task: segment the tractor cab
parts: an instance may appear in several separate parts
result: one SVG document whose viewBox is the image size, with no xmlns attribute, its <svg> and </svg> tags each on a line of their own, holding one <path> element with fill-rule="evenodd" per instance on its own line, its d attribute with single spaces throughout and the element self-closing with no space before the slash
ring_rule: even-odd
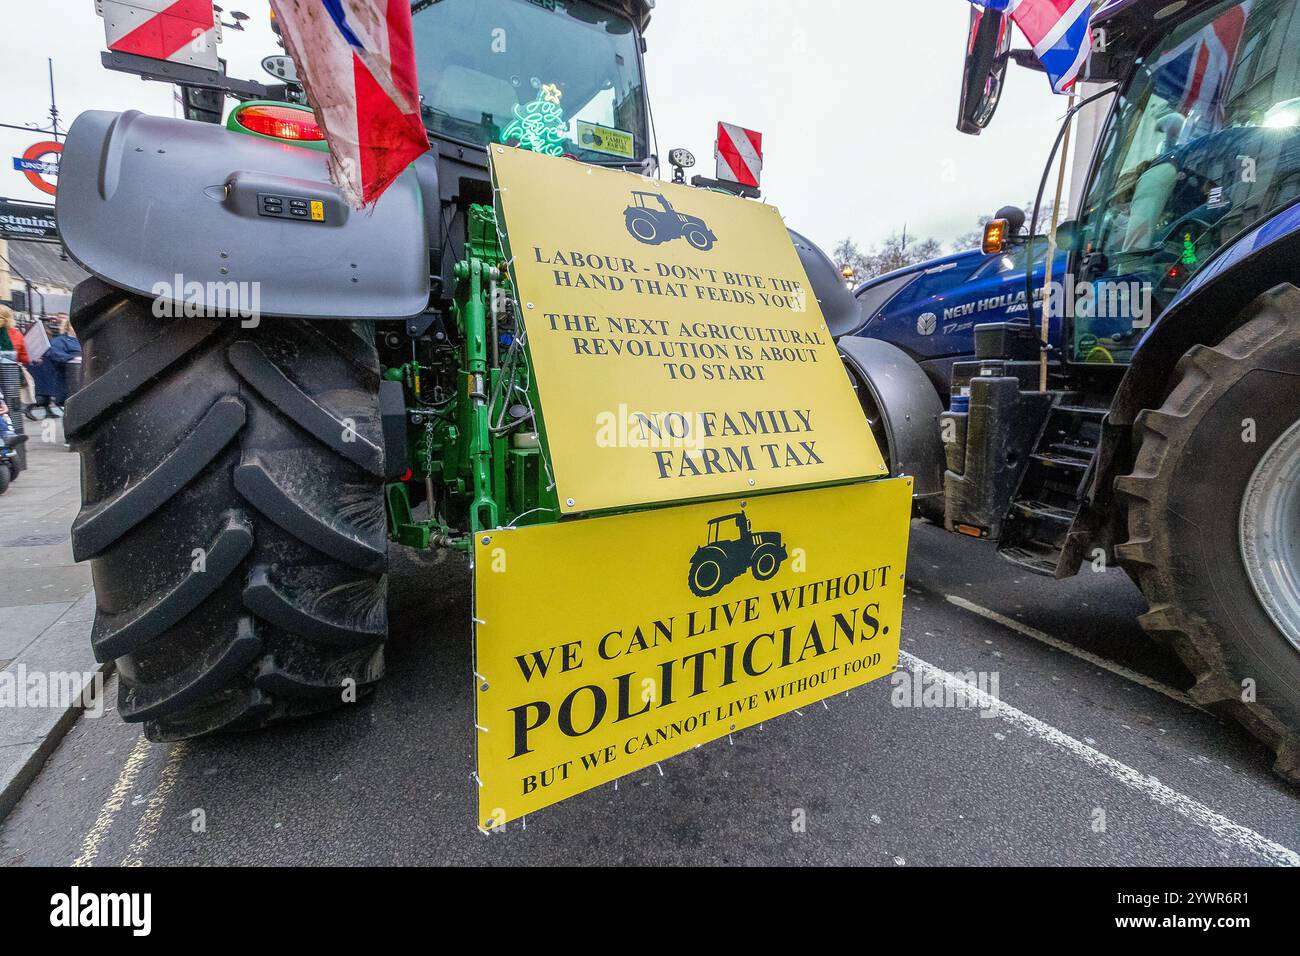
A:
<svg viewBox="0 0 1300 956">
<path fill-rule="evenodd" d="M 666 198 L 660 194 L 640 191 L 633 191 L 633 204 L 640 209 L 647 209 L 656 213 L 665 213 L 671 215 L 678 215 Z"/>
<path fill-rule="evenodd" d="M 1079 281 L 1119 288 L 1138 286 L 1151 289 L 1153 313 L 1136 322 L 1124 315 L 1092 314 L 1076 318 L 1066 358 L 1076 362 L 1128 362 L 1149 321 L 1167 308 L 1213 254 L 1238 235 L 1300 198 L 1300 74 L 1294 66 L 1300 44 L 1300 0 L 1232 0 L 1213 4 L 1168 30 L 1145 49 L 1119 93 L 1118 101 L 1100 141 L 1095 167 L 1075 223 L 1066 224 Z"/>
<path fill-rule="evenodd" d="M 648 112 L 643 71 L 641 31 L 648 21 L 648 5 L 638 0 L 547 0 L 543 3 L 527 0 L 428 0 L 413 4 L 413 23 L 423 120 L 434 138 L 480 150 L 498 143 L 600 165 L 645 168 L 651 160 Z"/>
<path fill-rule="evenodd" d="M 744 543 L 750 540 L 750 530 L 748 521 L 744 513 L 737 513 L 710 520 L 708 528 L 708 544 L 712 545 L 739 542 Z"/>
<path fill-rule="evenodd" d="M 1128 365 L 1145 332 L 1179 296 L 1204 264 L 1230 241 L 1300 198 L 1300 75 L 1295 68 L 1295 52 L 1300 46 L 1300 0 L 1218 0 L 1170 5 L 1152 0 L 1114 0 L 1097 13 L 1094 49 L 1084 80 L 1114 84 L 1115 104 L 1102 131 L 1077 216 L 1058 227 L 1058 241 L 1070 254 L 1068 286 L 1056 311 L 1065 313 L 1065 342 L 1053 343 L 1067 364 Z M 1009 50 L 1010 35 L 999 13 L 974 12 L 958 128 L 975 134 L 993 118 L 1008 62 L 1028 63 L 1030 58 Z"/>
<path fill-rule="evenodd" d="M 466 256 L 469 207 L 493 204 L 487 149 L 498 144 L 654 177 L 658 161 L 652 151 L 643 57 L 652 2 L 640 0 L 418 0 L 412 4 L 412 23 L 422 120 L 432 147 L 415 165 L 424 192 L 430 236 L 445 237 L 446 248 L 432 250 L 439 282 L 434 296 L 446 310 L 455 280 L 451 269 Z"/>
</svg>

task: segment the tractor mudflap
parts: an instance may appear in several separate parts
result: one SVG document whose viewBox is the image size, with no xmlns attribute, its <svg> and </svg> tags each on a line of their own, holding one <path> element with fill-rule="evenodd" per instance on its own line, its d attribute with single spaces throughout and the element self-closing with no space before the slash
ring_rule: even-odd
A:
<svg viewBox="0 0 1300 956">
<path fill-rule="evenodd" d="M 700 745 L 886 675 L 897 666 L 912 493 L 911 479 L 901 478 L 693 504 L 530 527 L 482 532 L 475 537 L 475 655 L 477 766 L 480 827 L 497 830 L 507 822 Z M 720 543 L 732 557 L 749 549 L 751 559 L 728 567 L 726 584 L 702 598 L 690 579 L 700 551 Z"/>
</svg>

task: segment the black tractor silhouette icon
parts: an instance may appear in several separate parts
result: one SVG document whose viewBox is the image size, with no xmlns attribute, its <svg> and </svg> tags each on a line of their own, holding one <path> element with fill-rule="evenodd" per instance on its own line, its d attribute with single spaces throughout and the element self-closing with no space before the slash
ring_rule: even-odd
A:
<svg viewBox="0 0 1300 956">
<path fill-rule="evenodd" d="M 688 583 L 692 592 L 699 597 L 710 597 L 750 570 L 757 581 L 766 581 L 775 576 L 788 555 L 780 534 L 775 532 L 752 532 L 746 514 L 736 513 L 709 520 L 708 542 L 697 549 L 691 560 Z"/>
<path fill-rule="evenodd" d="M 677 212 L 663 195 L 656 193 L 633 191 L 633 203 L 625 211 L 627 231 L 637 240 L 648 245 L 659 245 L 677 238 L 684 238 L 694 248 L 701 251 L 709 251 L 716 243 L 716 236 L 701 218 Z"/>
</svg>

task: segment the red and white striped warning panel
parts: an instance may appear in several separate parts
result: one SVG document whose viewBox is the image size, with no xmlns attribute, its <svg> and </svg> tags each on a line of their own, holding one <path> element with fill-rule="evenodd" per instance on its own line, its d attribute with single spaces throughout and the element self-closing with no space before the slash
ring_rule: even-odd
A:
<svg viewBox="0 0 1300 956">
<path fill-rule="evenodd" d="M 104 21 L 108 49 L 114 51 L 214 70 L 218 69 L 217 44 L 220 40 L 220 26 L 215 16 L 212 0 L 97 0 L 95 8 Z"/>
<path fill-rule="evenodd" d="M 717 180 L 733 182 L 752 187 L 759 187 L 763 165 L 762 150 L 762 134 L 739 126 L 720 122 L 718 128 L 716 151 L 717 159 Z"/>
</svg>

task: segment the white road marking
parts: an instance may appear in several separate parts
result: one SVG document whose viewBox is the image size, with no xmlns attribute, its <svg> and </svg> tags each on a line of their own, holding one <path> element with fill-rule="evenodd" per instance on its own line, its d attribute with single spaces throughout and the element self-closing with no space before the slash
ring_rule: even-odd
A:
<svg viewBox="0 0 1300 956">
<path fill-rule="evenodd" d="M 122 863 L 123 866 L 139 867 L 144 865 L 143 857 L 158 829 L 167 799 L 175 785 L 181 762 L 186 752 L 185 742 L 178 742 L 171 748 L 155 791 L 151 796 L 137 828 L 135 838 Z"/>
<path fill-rule="evenodd" d="M 974 685 L 905 651 L 900 651 L 900 663 L 920 673 L 928 680 L 941 683 L 955 694 L 961 694 L 982 713 L 989 712 L 1033 737 L 1081 760 L 1088 765 L 1164 807 L 1173 810 L 1194 824 L 1208 829 L 1224 842 L 1275 865 L 1300 866 L 1300 853 L 1270 840 L 1257 832 L 1222 815 L 1192 798 L 1070 736 L 1050 725 L 981 690 Z"/>
<path fill-rule="evenodd" d="M 141 734 L 127 759 L 111 792 L 92 827 L 83 840 L 79 856 L 73 862 L 73 867 L 85 867 L 93 864 L 99 853 L 101 841 L 112 826 L 117 814 L 121 811 L 140 771 L 149 756 L 152 744 Z"/>
<path fill-rule="evenodd" d="M 1202 712 L 1207 712 L 1186 694 L 1140 673 L 1055 638 L 1048 634 L 1011 618 L 954 595 L 946 595 L 946 600 L 953 605 L 976 614 L 1042 643 L 1167 697 L 1179 703 Z"/>
</svg>

